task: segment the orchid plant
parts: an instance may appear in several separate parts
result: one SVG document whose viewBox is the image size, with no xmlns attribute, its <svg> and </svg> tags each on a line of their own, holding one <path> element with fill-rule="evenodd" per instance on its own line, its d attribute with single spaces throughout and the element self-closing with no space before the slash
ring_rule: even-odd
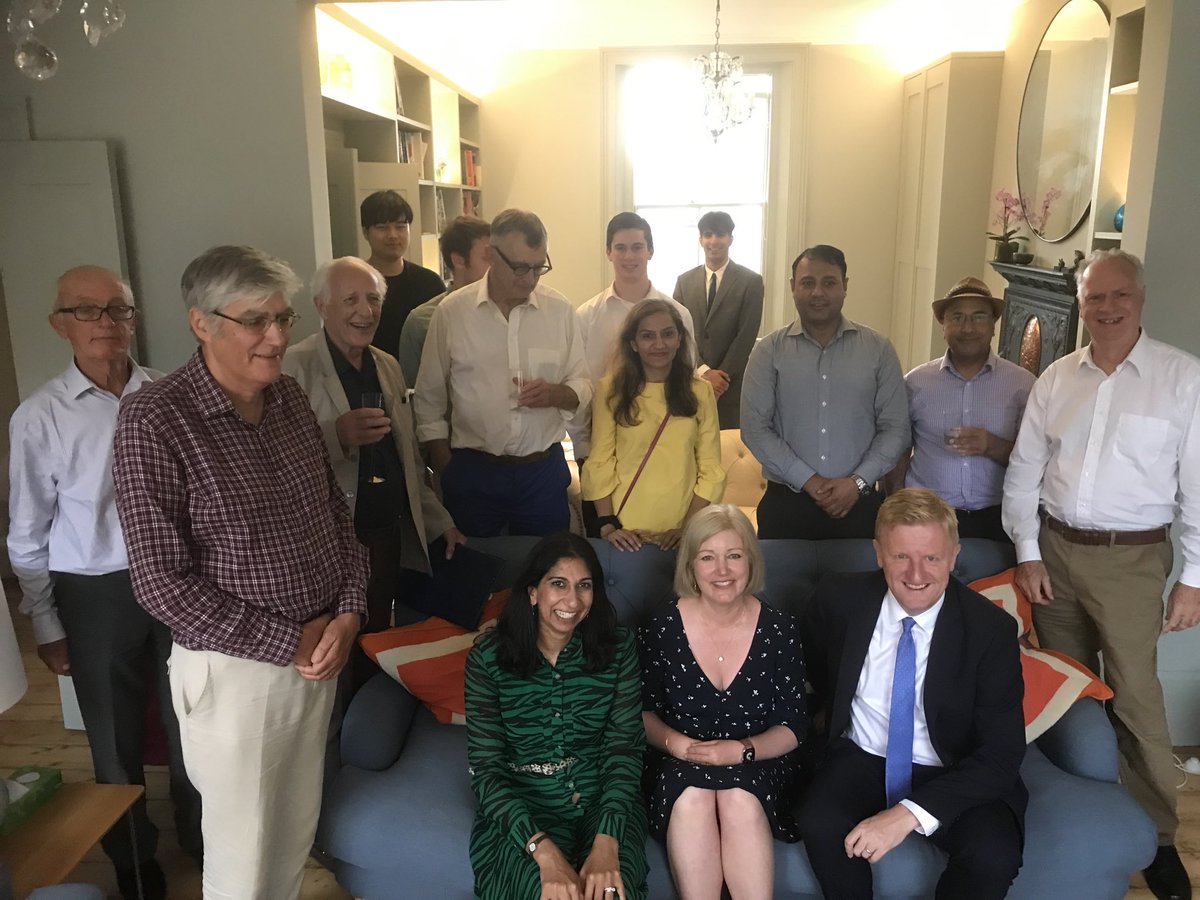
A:
<svg viewBox="0 0 1200 900">
<path fill-rule="evenodd" d="M 995 198 L 1001 203 L 999 210 L 991 223 L 1000 227 L 997 232 L 987 232 L 987 237 L 997 243 L 998 249 L 1007 247 L 1012 242 L 1025 218 L 1021 199 L 1015 196 L 1009 191 L 1002 189 L 997 193 Z"/>
</svg>

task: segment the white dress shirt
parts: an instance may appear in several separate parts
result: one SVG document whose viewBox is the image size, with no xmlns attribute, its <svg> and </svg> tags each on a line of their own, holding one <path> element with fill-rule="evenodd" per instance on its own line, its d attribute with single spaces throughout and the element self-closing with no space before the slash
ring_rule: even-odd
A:
<svg viewBox="0 0 1200 900">
<path fill-rule="evenodd" d="M 593 387 L 607 374 L 614 355 L 616 340 L 629 313 L 640 300 L 661 300 L 673 306 L 679 313 L 685 329 L 692 337 L 692 361 L 694 366 L 696 350 L 694 325 L 690 311 L 682 304 L 651 286 L 647 294 L 638 301 L 627 301 L 616 295 L 613 284 L 575 310 L 584 344 L 589 376 Z M 590 404 L 566 426 L 573 443 L 575 456 L 584 459 L 590 451 Z"/>
<path fill-rule="evenodd" d="M 94 576 L 128 569 L 128 559 L 115 503 L 112 473 L 113 445 L 120 399 L 92 383 L 73 362 L 64 372 L 47 382 L 21 404 L 10 419 L 10 524 L 7 542 L 10 560 L 22 590 L 21 610 L 32 618 L 35 640 L 39 645 L 63 639 L 66 635 L 55 608 L 51 571 Z M 131 361 L 131 375 L 121 397 L 129 396 L 145 384 L 162 377 L 162 373 L 141 367 Z"/>
<path fill-rule="evenodd" d="M 903 630 L 902 621 L 909 616 L 889 589 L 885 597 L 871 639 L 851 706 L 850 725 L 845 735 L 865 752 L 886 758 L 892 690 L 898 643 Z M 913 744 L 913 763 L 926 766 L 943 766 L 930 740 L 924 705 L 924 681 L 933 632 L 944 601 L 944 593 L 934 605 L 914 618 L 915 624 L 912 629 L 915 651 L 915 688 Z M 939 821 L 916 803 L 906 799 L 899 801 L 919 820 L 918 833 L 928 836 L 939 828 Z"/>
<path fill-rule="evenodd" d="M 414 400 L 418 440 L 422 442 L 449 438 L 452 448 L 471 448 L 495 455 L 527 455 L 544 450 L 563 439 L 565 424 L 590 405 L 592 393 L 582 339 L 573 307 L 558 291 L 539 285 L 525 302 L 512 309 L 507 320 L 489 295 L 487 276 L 449 295 L 435 311 L 422 355 Z M 572 388 L 578 398 L 578 406 L 572 410 L 518 407 L 512 372 L 519 369 L 527 380 L 538 379 Z"/>
<path fill-rule="evenodd" d="M 1200 584 L 1200 359 L 1150 337 L 1143 331 L 1132 351 L 1110 376 L 1094 364 L 1089 346 L 1054 362 L 1038 380 L 1031 393 L 1005 478 L 1003 512 L 1004 527 L 1015 542 L 1018 561 L 1040 560 L 1038 504 L 1053 517 L 1079 529 L 1126 531 L 1148 530 L 1172 523 L 1179 507 L 1181 524 L 1179 536 L 1184 561 L 1179 581 L 1195 587 Z"/>
</svg>

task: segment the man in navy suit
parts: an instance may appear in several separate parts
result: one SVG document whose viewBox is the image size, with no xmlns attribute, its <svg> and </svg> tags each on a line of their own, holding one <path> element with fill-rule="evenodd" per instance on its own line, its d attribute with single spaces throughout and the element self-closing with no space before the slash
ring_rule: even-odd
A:
<svg viewBox="0 0 1200 900">
<path fill-rule="evenodd" d="M 904 489 L 886 499 L 878 514 L 874 542 L 882 572 L 829 576 L 821 582 L 804 616 L 803 635 L 807 669 L 827 726 L 827 751 L 801 807 L 800 828 L 810 860 L 826 899 L 872 897 L 872 866 L 915 830 L 950 856 L 937 888 L 937 898 L 1004 898 L 1021 865 L 1026 791 L 1018 773 L 1026 749 L 1022 708 L 1023 686 L 1015 624 L 1009 615 L 951 577 L 959 549 L 955 511 L 928 489 Z"/>
</svg>

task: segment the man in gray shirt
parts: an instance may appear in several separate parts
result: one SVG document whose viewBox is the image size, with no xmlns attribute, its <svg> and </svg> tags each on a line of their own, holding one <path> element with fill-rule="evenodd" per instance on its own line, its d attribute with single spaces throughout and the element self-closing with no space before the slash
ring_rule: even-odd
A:
<svg viewBox="0 0 1200 900">
<path fill-rule="evenodd" d="M 769 484 L 757 510 L 761 538 L 871 538 L 880 501 L 874 483 L 892 469 L 911 441 L 906 393 L 897 355 L 889 340 L 871 329 L 846 319 L 842 314 L 848 283 L 846 261 L 841 249 L 818 244 L 803 251 L 792 264 L 791 288 L 799 319 L 762 339 L 753 350 L 745 373 L 741 410 L 742 439 L 763 466 Z"/>
</svg>

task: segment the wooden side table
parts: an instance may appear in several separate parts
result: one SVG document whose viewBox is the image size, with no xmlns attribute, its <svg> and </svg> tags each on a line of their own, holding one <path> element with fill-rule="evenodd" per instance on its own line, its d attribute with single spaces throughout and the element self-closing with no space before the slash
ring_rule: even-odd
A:
<svg viewBox="0 0 1200 900">
<path fill-rule="evenodd" d="M 16 897 L 25 897 L 36 888 L 57 884 L 66 879 L 89 851 L 133 805 L 144 792 L 144 786 L 83 783 L 66 783 L 26 822 L 10 835 L 0 838 L 0 857 L 8 867 Z"/>
</svg>

